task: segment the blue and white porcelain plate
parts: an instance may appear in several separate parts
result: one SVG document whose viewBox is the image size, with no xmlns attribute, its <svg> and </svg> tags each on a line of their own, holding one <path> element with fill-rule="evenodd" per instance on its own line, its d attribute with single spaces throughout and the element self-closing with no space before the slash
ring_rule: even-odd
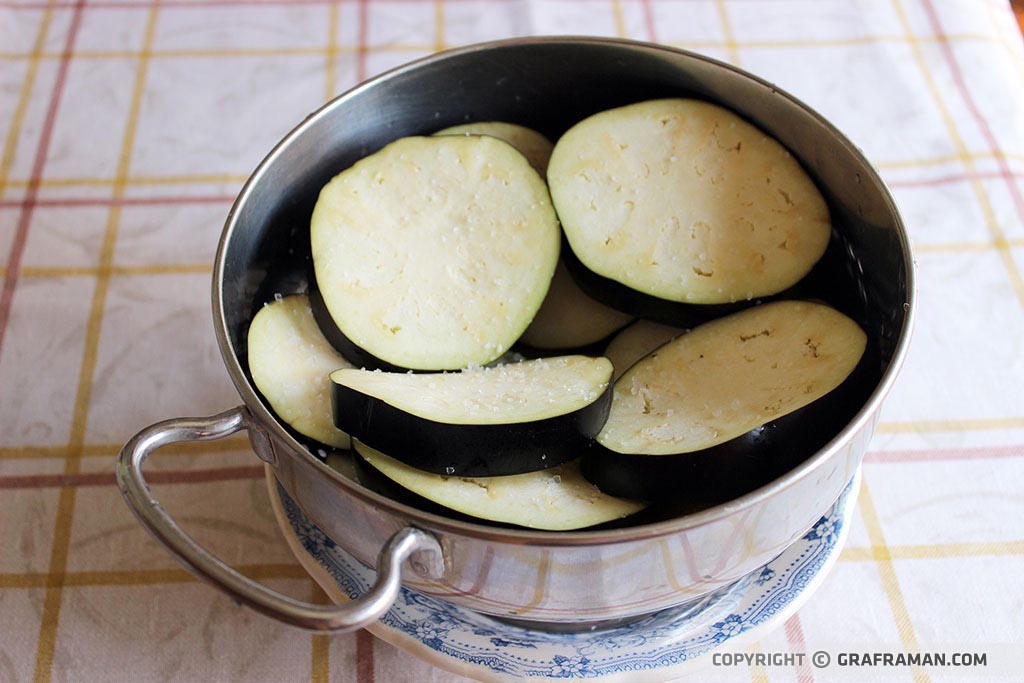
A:
<svg viewBox="0 0 1024 683">
<path fill-rule="evenodd" d="M 831 509 L 800 539 L 769 564 L 694 604 L 668 609 L 620 627 L 581 633 L 552 633 L 514 626 L 403 588 L 393 608 L 368 630 L 382 639 L 441 668 L 483 681 L 586 679 L 607 683 L 618 681 L 633 683 L 663 681 L 678 677 L 705 662 L 714 651 L 760 638 L 795 612 L 824 578 L 844 544 L 860 484 L 859 470 Z M 367 592 L 375 573 L 351 557 L 310 521 L 268 471 L 268 483 L 276 516 L 289 545 L 303 566 L 334 600 L 340 602 Z"/>
</svg>

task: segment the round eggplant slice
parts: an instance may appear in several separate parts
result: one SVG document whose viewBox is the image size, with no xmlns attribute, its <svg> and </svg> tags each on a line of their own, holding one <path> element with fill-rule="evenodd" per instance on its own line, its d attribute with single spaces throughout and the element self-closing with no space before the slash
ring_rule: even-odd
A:
<svg viewBox="0 0 1024 683">
<path fill-rule="evenodd" d="M 560 258 L 576 284 L 586 295 L 614 309 L 638 318 L 651 320 L 674 327 L 689 328 L 719 317 L 762 303 L 767 299 L 798 298 L 791 295 L 798 285 L 772 297 L 761 297 L 724 304 L 698 304 L 675 301 L 649 295 L 593 271 L 583 264 L 564 238 Z"/>
<path fill-rule="evenodd" d="M 540 133 L 532 129 L 516 124 L 493 121 L 457 125 L 438 131 L 433 135 L 485 135 L 497 138 L 508 143 L 525 156 L 535 170 L 543 177 L 546 172 L 553 146 L 550 140 Z"/>
<path fill-rule="evenodd" d="M 552 467 L 582 454 L 606 420 L 611 398 L 611 363 L 605 358 L 563 356 L 447 373 L 390 373 L 347 368 L 331 374 L 335 424 L 359 440 L 421 470 L 439 474 L 463 476 L 502 476 Z"/>
<path fill-rule="evenodd" d="M 637 320 L 619 332 L 611 341 L 605 350 L 604 354 L 612 363 L 614 368 L 613 381 L 617 380 L 624 373 L 634 364 L 665 343 L 685 332 L 683 329 L 647 320 Z"/>
<path fill-rule="evenodd" d="M 721 496 L 749 490 L 787 470 L 832 438 L 853 414 L 863 398 L 860 379 L 864 374 L 866 335 L 854 321 L 826 305 L 799 301 L 767 303 L 705 324 L 667 343 L 633 365 L 615 384 L 609 418 L 596 440 L 600 445 L 584 469 L 593 482 L 614 495 L 640 496 L 655 500 L 676 496 Z"/>
<path fill-rule="evenodd" d="M 332 415 L 330 373 L 340 368 L 352 367 L 351 363 L 338 353 L 322 335 L 313 317 L 307 295 L 290 295 L 271 302 L 258 311 L 251 322 L 247 339 L 248 366 L 254 383 L 280 419 L 301 434 L 331 447 L 350 449 L 349 435 L 335 427 Z"/>
<path fill-rule="evenodd" d="M 550 284 L 560 249 L 560 229 L 544 182 L 522 154 L 503 141 L 487 136 L 404 137 L 363 159 L 331 180 L 321 191 L 311 219 L 311 249 L 316 286 L 332 322 L 343 336 L 371 356 L 395 367 L 419 370 L 446 370 L 486 364 L 501 356 L 520 336 L 538 310 Z"/>
<path fill-rule="evenodd" d="M 644 295 L 673 302 L 708 305 L 748 301 L 784 291 L 805 276 L 824 253 L 831 233 L 828 206 L 808 174 L 781 144 L 727 109 L 700 100 L 664 99 L 638 103 L 598 113 L 575 125 L 557 141 L 548 170 L 549 188 L 572 252 L 588 270 Z"/>
<path fill-rule="evenodd" d="M 390 479 L 416 494 L 445 507 L 476 518 L 537 529 L 558 531 L 583 528 L 626 517 L 643 509 L 646 503 L 616 498 L 605 494 L 581 475 L 578 459 L 567 462 L 551 469 L 501 477 L 463 477 L 438 475 L 416 469 L 355 440 L 354 449 L 368 463 Z"/>
<path fill-rule="evenodd" d="M 563 264 L 559 262 L 546 297 L 535 317 L 518 342 L 539 350 L 569 350 L 583 348 L 604 339 L 633 320 L 632 316 L 607 306 L 586 295 L 575 283 Z"/>
</svg>

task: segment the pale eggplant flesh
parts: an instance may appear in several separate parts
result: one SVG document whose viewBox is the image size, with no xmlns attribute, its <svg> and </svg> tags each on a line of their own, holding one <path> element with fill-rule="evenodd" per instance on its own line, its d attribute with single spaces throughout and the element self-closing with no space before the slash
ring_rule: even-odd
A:
<svg viewBox="0 0 1024 683">
<path fill-rule="evenodd" d="M 856 323 L 821 303 L 776 301 L 699 327 L 663 345 L 630 368 L 616 383 L 610 417 L 583 465 L 585 476 L 610 494 L 663 502 L 712 503 L 730 499 L 765 484 L 813 454 L 838 433 L 866 398 L 875 354 L 866 352 L 866 336 Z"/>
<path fill-rule="evenodd" d="M 849 252 L 850 248 L 840 236 L 837 230 L 833 230 L 831 239 L 823 255 L 803 278 L 788 288 L 776 294 L 749 298 L 743 296 L 732 302 L 716 304 L 697 304 L 660 298 L 631 288 L 615 280 L 598 274 L 586 267 L 563 240 L 560 259 L 579 288 L 588 296 L 628 315 L 674 327 L 688 328 L 765 303 L 797 299 L 812 299 L 822 301 L 853 317 L 860 318 L 864 307 L 863 294 L 857 291 L 858 276 L 855 271 L 857 267 Z"/>
<path fill-rule="evenodd" d="M 547 292 L 558 258 L 561 231 L 545 183 L 524 156 L 507 143 L 491 136 L 403 137 L 341 172 L 322 189 L 310 220 L 310 240 L 313 270 L 310 286 L 317 317 L 330 340 L 357 363 L 378 359 L 389 366 L 424 371 L 453 370 L 492 362 L 508 350 L 529 324 Z"/>
<path fill-rule="evenodd" d="M 625 518 L 645 508 L 646 502 L 627 500 L 610 496 L 582 476 L 578 459 L 567 461 L 553 468 L 506 476 L 473 477 L 435 474 L 422 471 L 355 440 L 353 449 L 371 466 L 387 478 L 417 496 L 447 509 L 479 519 L 540 530 L 561 531 L 585 528 Z"/>
<path fill-rule="evenodd" d="M 485 135 L 505 141 L 521 153 L 541 176 L 545 176 L 553 145 L 549 139 L 537 131 L 522 125 L 498 121 L 484 121 L 457 125 L 435 132 L 434 136 L 451 135 Z"/>
<path fill-rule="evenodd" d="M 769 422 L 727 442 L 700 451 L 670 455 L 644 455 L 616 453 L 595 443 L 582 461 L 582 471 L 588 479 L 610 495 L 648 500 L 658 504 L 650 509 L 654 519 L 672 518 L 681 510 L 688 512 L 728 501 L 760 488 L 788 472 L 825 446 L 849 423 L 870 392 L 867 365 L 863 363 L 844 383 L 824 397 L 790 414 Z"/>
<path fill-rule="evenodd" d="M 616 380 L 634 364 L 665 343 L 685 332 L 685 330 L 680 328 L 661 324 L 650 320 L 641 319 L 632 323 L 615 334 L 604 349 L 604 355 L 612 362 L 614 369 L 613 380 Z"/>
<path fill-rule="evenodd" d="M 273 299 L 258 310 L 251 323 L 247 335 L 247 360 L 252 381 L 280 419 L 301 435 L 327 447 L 345 449 L 350 447 L 350 437 L 334 425 L 332 414 L 329 374 L 334 370 L 353 366 L 322 335 L 313 317 L 308 297 L 302 293 Z"/>
<path fill-rule="evenodd" d="M 633 316 L 606 305 L 585 294 L 577 285 L 564 264 L 560 261 L 557 267 L 547 294 L 539 310 L 517 343 L 517 347 L 537 355 L 578 352 L 599 344 L 632 321 Z"/>
<path fill-rule="evenodd" d="M 578 356 L 563 356 L 449 373 L 387 373 L 349 368 L 332 374 L 332 400 L 335 424 L 357 439 L 413 467 L 436 474 L 462 476 L 503 476 L 553 467 L 584 454 L 609 415 L 612 365 L 607 359 Z"/>
<path fill-rule="evenodd" d="M 591 271 L 641 293 L 664 300 L 701 305 L 727 304 L 778 294 L 802 279 L 822 256 L 829 241 L 831 224 L 828 203 L 798 161 L 777 141 L 728 109 L 701 100 L 672 98 L 636 103 L 598 113 L 572 126 L 556 143 L 548 168 L 548 184 L 572 253 Z"/>
</svg>

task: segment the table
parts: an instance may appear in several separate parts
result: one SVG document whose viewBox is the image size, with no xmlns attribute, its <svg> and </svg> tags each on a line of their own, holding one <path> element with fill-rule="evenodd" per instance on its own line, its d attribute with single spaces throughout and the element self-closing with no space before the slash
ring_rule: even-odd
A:
<svg viewBox="0 0 1024 683">
<path fill-rule="evenodd" d="M 821 111 L 863 149 L 890 185 L 910 226 L 919 272 L 919 311 L 914 343 L 864 464 L 863 484 L 848 543 L 824 584 L 799 612 L 748 650 L 767 653 L 950 649 L 989 653 L 988 668 L 815 668 L 805 665 L 710 668 L 687 681 L 897 681 L 1024 680 L 1022 671 L 1004 666 L 1024 648 L 1024 116 L 1024 49 L 1011 6 L 1003 0 L 96 0 L 0 0 L 0 617 L 0 681 L 462 681 L 362 632 L 332 638 L 291 630 L 241 608 L 186 573 L 135 523 L 114 485 L 113 459 L 131 433 L 162 418 L 215 413 L 238 403 L 214 343 L 209 306 L 211 262 L 223 219 L 244 179 L 276 141 L 324 101 L 382 70 L 447 47 L 509 36 L 571 33 L 630 37 L 684 47 L 739 65 L 777 83 Z M 245 573 L 300 599 L 326 600 L 286 547 L 271 512 L 261 467 L 241 437 L 220 442 L 163 449 L 148 466 L 157 496 L 196 538 Z"/>
</svg>

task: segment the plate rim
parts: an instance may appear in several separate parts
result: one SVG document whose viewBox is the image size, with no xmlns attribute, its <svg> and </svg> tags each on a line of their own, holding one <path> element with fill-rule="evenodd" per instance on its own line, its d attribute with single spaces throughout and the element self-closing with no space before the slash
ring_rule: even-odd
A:
<svg viewBox="0 0 1024 683">
<path fill-rule="evenodd" d="M 829 509 L 834 508 L 846 496 L 837 512 L 837 519 L 844 520 L 834 541 L 814 573 L 796 595 L 771 616 L 684 662 L 640 671 L 621 671 L 595 676 L 588 679 L 604 683 L 660 683 L 685 675 L 705 666 L 713 653 L 725 650 L 741 649 L 776 629 L 802 607 L 830 573 L 840 554 L 850 531 L 850 517 L 855 508 L 861 487 L 863 465 L 857 468 L 840 495 Z M 378 620 L 364 628 L 376 637 L 432 666 L 484 683 L 509 683 L 523 678 L 448 655 L 433 648 L 411 635 Z M 291 552 L 302 567 L 335 604 L 351 601 L 327 569 L 303 546 L 288 519 L 272 467 L 265 464 L 265 481 L 275 521 Z M 531 681 L 554 682 L 558 677 L 531 677 Z M 792 550 L 792 545 L 766 564 L 776 561 Z M 746 576 L 763 569 L 759 567 Z M 745 585 L 740 591 L 749 590 Z"/>
</svg>

